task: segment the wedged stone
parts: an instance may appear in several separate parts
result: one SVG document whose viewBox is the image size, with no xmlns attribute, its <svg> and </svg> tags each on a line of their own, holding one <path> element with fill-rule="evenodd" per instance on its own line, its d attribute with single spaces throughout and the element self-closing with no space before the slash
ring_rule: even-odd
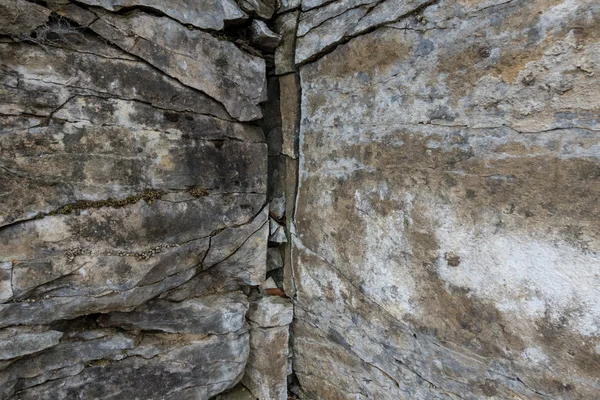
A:
<svg viewBox="0 0 600 400">
<path fill-rule="evenodd" d="M 252 322 L 263 328 L 267 328 L 279 326 L 285 326 L 291 324 L 293 317 L 293 305 L 290 299 L 285 299 L 278 296 L 260 296 L 262 297 L 250 299 L 250 305 L 247 317 Z"/>
<path fill-rule="evenodd" d="M 243 52 L 234 44 L 224 40 L 220 40 L 205 32 L 197 30 L 190 30 L 169 18 L 157 17 L 141 12 L 134 12 L 127 15 L 118 15 L 97 11 L 99 19 L 89 26 L 93 31 L 128 52 L 137 55 L 168 75 L 188 86 L 199 90 L 223 104 L 231 116 L 242 121 L 256 120 L 262 116 L 258 103 L 264 100 L 266 95 L 265 64 L 264 60 Z"/>
<path fill-rule="evenodd" d="M 111 11 L 118 11 L 124 8 L 137 7 L 143 7 L 159 11 L 178 21 L 183 24 L 188 24 L 201 29 L 222 30 L 227 23 L 241 23 L 249 17 L 242 11 L 234 0 L 178 0 L 166 2 L 162 0 L 82 0 L 78 2 L 93 6 L 99 6 Z"/>
<path fill-rule="evenodd" d="M 257 397 L 252 394 L 248 389 L 241 384 L 238 384 L 237 386 L 230 390 L 226 392 L 220 394 L 215 397 L 214 400 L 257 400 Z"/>
<path fill-rule="evenodd" d="M 7 360 L 19 357 L 38 352 L 57 345 L 64 333 L 51 330 L 42 330 L 25 327 L 15 327 L 13 328 L 7 328 L 0 330 L 0 360 Z"/>
<path fill-rule="evenodd" d="M 148 302 L 127 313 L 115 312 L 103 316 L 98 320 L 101 326 L 111 327 L 115 326 L 130 329 L 160 331 L 169 333 L 216 334 L 223 334 L 237 331 L 245 327 L 245 317 L 248 306 L 247 297 L 238 291 L 227 295 L 188 299 L 177 303 L 161 299 Z"/>
<path fill-rule="evenodd" d="M 283 219 L 283 218 L 286 214 L 286 201 L 285 196 L 279 196 L 281 197 L 276 197 L 271 200 L 269 208 L 270 213 L 271 213 L 279 220 Z"/>
<path fill-rule="evenodd" d="M 250 14 L 258 16 L 259 18 L 267 20 L 270 19 L 273 15 L 277 6 L 276 0 L 238 0 L 240 7 L 245 11 Z"/>
<path fill-rule="evenodd" d="M 295 71 L 294 56 L 295 58 L 294 51 L 296 39 L 295 37 L 298 20 L 299 11 L 293 11 L 277 16 L 274 23 L 275 32 L 282 36 L 282 40 L 275 52 L 275 58 L 274 56 L 276 74 L 281 75 L 293 72 Z"/>
<path fill-rule="evenodd" d="M 268 248 L 267 251 L 267 272 L 270 271 L 278 269 L 283 267 L 283 258 L 281 254 L 281 250 L 278 248 Z"/>
<path fill-rule="evenodd" d="M 280 98 L 280 106 L 281 124 L 282 138 L 281 153 L 292 158 L 298 158 L 296 147 L 297 141 L 298 124 L 300 112 L 300 105 L 298 81 L 296 74 L 287 74 L 279 78 Z"/>
<path fill-rule="evenodd" d="M 253 45 L 259 48 L 268 52 L 272 52 L 278 45 L 281 41 L 281 35 L 275 33 L 269 29 L 263 21 L 257 20 L 256 19 L 251 22 L 250 29 L 250 40 Z"/>
<path fill-rule="evenodd" d="M 287 242 L 287 238 L 285 230 L 285 227 L 281 225 L 272 219 L 269 219 L 269 242 L 281 244 Z"/>
<path fill-rule="evenodd" d="M 47 8 L 25 0 L 0 0 L 0 35 L 9 35 L 24 38 L 28 36 L 34 30 L 48 21 L 51 13 Z"/>
<path fill-rule="evenodd" d="M 250 353 L 244 376 L 242 380 L 243 384 L 256 396 L 260 399 L 281 400 L 287 400 L 287 378 L 289 330 L 288 326 L 284 326 L 271 328 L 262 328 L 257 326 L 250 329 Z"/>
</svg>

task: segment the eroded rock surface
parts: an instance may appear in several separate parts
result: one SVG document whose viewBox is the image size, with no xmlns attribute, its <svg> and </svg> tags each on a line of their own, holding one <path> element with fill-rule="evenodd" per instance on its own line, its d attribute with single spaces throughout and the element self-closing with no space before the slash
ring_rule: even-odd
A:
<svg viewBox="0 0 600 400">
<path fill-rule="evenodd" d="M 249 286 L 258 286 L 265 278 L 268 226 L 266 142 L 260 126 L 244 122 L 259 118 L 266 78 L 264 60 L 211 33 L 196 28 L 219 29 L 248 17 L 234 2 L 189 2 L 135 1 L 0 2 L 3 18 L 12 20 L 0 28 L 0 308 L 0 399 L 208 399 L 236 385 L 242 378 L 251 348 L 246 318 Z"/>
<path fill-rule="evenodd" d="M 600 5 L 595 1 L 466 1 L 402 2 L 397 12 L 385 11 L 394 1 L 377 2 L 303 2 L 295 54 L 301 80 L 300 172 L 293 237 L 293 282 L 288 293 L 296 292 L 293 332 L 294 370 L 306 399 L 514 399 L 588 399 L 600 396 L 600 255 L 598 160 L 599 144 Z"/>
</svg>

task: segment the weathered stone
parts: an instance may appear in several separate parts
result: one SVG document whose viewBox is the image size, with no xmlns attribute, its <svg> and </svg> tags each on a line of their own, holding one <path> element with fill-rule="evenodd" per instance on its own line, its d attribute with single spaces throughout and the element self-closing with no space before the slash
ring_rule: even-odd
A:
<svg viewBox="0 0 600 400">
<path fill-rule="evenodd" d="M 382 2 L 357 24 L 341 16 L 323 23 L 298 40 L 299 60 L 313 61 L 300 68 L 302 91 L 298 201 L 291 235 L 293 266 L 288 272 L 296 289 L 293 331 L 294 371 L 307 398 L 330 399 L 554 398 L 589 399 L 600 394 L 598 341 L 599 256 L 598 194 L 598 91 L 597 67 L 600 52 L 597 29 L 600 7 L 595 1 L 539 2 L 440 1 L 392 25 L 370 30 L 397 14 Z M 369 32 L 349 40 L 358 32 L 354 25 Z"/>
<path fill-rule="evenodd" d="M 278 248 L 268 248 L 267 253 L 267 272 L 270 271 L 278 269 L 283 267 L 283 259 L 281 254 L 281 250 Z"/>
<path fill-rule="evenodd" d="M 0 360 L 7 360 L 38 352 L 57 345 L 62 336 L 62 332 L 54 331 L 50 330 L 42 331 L 26 327 L 15 327 L 13 328 L 7 328 L 0 330 Z"/>
<path fill-rule="evenodd" d="M 430 0 L 386 0 L 382 1 L 366 0 L 346 0 L 338 2 L 332 2 L 320 8 L 303 13 L 299 24 L 295 58 L 296 64 L 305 63 L 312 60 L 320 54 L 330 51 L 338 45 L 351 38 L 389 23 L 393 23 L 418 11 L 427 5 L 438 2 Z"/>
<path fill-rule="evenodd" d="M 281 326 L 285 326 L 291 324 L 293 316 L 293 306 L 290 300 L 282 298 L 278 296 L 262 296 L 255 299 L 251 299 L 247 317 L 252 322 L 263 328 L 267 328 Z"/>
<path fill-rule="evenodd" d="M 220 296 L 212 296 L 190 299 L 175 303 L 165 300 L 157 300 L 148 302 L 127 313 L 118 312 L 112 313 L 100 318 L 99 322 L 101 326 L 116 326 L 131 329 L 159 331 L 170 333 L 215 334 L 223 334 L 237 331 L 243 328 L 245 324 L 245 316 L 248 306 L 246 296 L 239 292 Z"/>
<path fill-rule="evenodd" d="M 138 347 L 155 347 L 161 350 L 151 358 L 129 356 L 130 352 L 135 354 L 135 349 L 126 351 L 122 360 L 93 363 L 77 374 L 63 379 L 53 380 L 19 391 L 18 399 L 38 399 L 46 397 L 51 392 L 56 398 L 67 399 L 92 398 L 99 399 L 133 398 L 178 400 L 183 399 L 200 399 L 205 400 L 235 385 L 240 380 L 248 353 L 248 333 L 205 337 L 190 335 L 182 335 L 175 337 L 147 333 Z"/>
<path fill-rule="evenodd" d="M 249 236 L 242 240 L 239 246 L 227 257 L 218 261 L 204 261 L 203 270 L 192 279 L 179 287 L 163 295 L 164 298 L 174 301 L 180 301 L 186 298 L 219 293 L 224 293 L 239 290 L 246 286 L 257 286 L 263 281 L 266 273 L 266 248 L 264 244 L 268 235 L 268 225 L 266 221 L 266 213 L 262 213 L 254 221 L 258 227 Z M 226 235 L 232 238 L 233 244 L 238 233 L 234 231 Z M 210 254 L 220 254 L 219 250 L 212 253 L 212 245 Z M 262 221 L 262 225 L 256 223 Z"/>
<path fill-rule="evenodd" d="M 0 35 L 9 35 L 24 38 L 28 36 L 34 30 L 47 22 L 50 16 L 51 12 L 46 8 L 31 2 L 24 0 L 0 0 Z"/>
<path fill-rule="evenodd" d="M 178 0 L 166 2 L 163 0 L 79 0 L 79 2 L 85 4 L 93 6 L 99 6 L 111 11 L 118 11 L 124 8 L 137 7 L 143 7 L 161 12 L 178 21 L 183 24 L 189 24 L 201 29 L 222 30 L 226 23 L 240 23 L 247 19 L 247 15 L 238 7 L 234 0 Z"/>
<path fill-rule="evenodd" d="M 282 36 L 282 39 L 280 44 L 275 51 L 275 70 L 277 75 L 281 75 L 295 71 L 294 57 L 294 51 L 296 39 L 296 32 L 298 21 L 299 11 L 291 11 L 291 12 L 283 14 L 277 17 L 274 24 L 275 32 Z"/>
<path fill-rule="evenodd" d="M 267 328 L 253 327 L 250 331 L 250 354 L 244 376 L 242 381 L 247 388 L 256 396 L 260 399 L 287 400 L 287 366 L 289 333 L 289 329 L 287 325 L 281 327 Z"/>
<path fill-rule="evenodd" d="M 258 17 L 266 20 L 271 19 L 275 11 L 276 5 L 277 4 L 276 0 L 238 0 L 241 8 L 245 11 Z"/>
<path fill-rule="evenodd" d="M 258 20 L 254 19 L 250 26 L 250 40 L 253 45 L 265 51 L 272 52 L 277 46 L 281 41 L 281 35 L 273 32 L 269 29 L 263 21 Z"/>
<path fill-rule="evenodd" d="M 270 213 L 275 216 L 278 220 L 280 220 L 285 216 L 286 210 L 286 201 L 284 196 L 280 196 L 280 197 L 273 198 L 270 203 L 269 209 Z"/>
<path fill-rule="evenodd" d="M 99 19 L 89 26 L 93 31 L 130 53 L 135 54 L 162 71 L 188 86 L 199 90 L 223 104 L 231 116 L 242 121 L 258 119 L 262 116 L 258 104 L 266 98 L 265 63 L 263 59 L 244 53 L 234 44 L 225 40 L 220 40 L 205 32 L 188 29 L 169 18 L 157 17 L 141 12 L 135 12 L 125 15 L 118 15 L 101 12 L 97 12 Z"/>
<path fill-rule="evenodd" d="M 282 148 L 281 153 L 293 158 L 297 158 L 296 144 L 300 110 L 299 109 L 299 89 L 296 74 L 288 74 L 280 77 L 279 83 L 280 93 L 280 109 L 281 119 L 282 141 Z"/>
<path fill-rule="evenodd" d="M 105 399 L 138 398 L 162 400 L 208 399 L 240 382 L 250 352 L 246 318 L 248 286 L 260 284 L 265 278 L 268 229 L 266 140 L 259 126 L 235 121 L 260 118 L 259 104 L 265 97 L 264 61 L 239 50 L 234 44 L 193 28 L 221 29 L 246 17 L 233 2 L 207 3 L 202 8 L 185 0 L 168 3 L 149 0 L 82 1 L 52 0 L 44 2 L 12 2 L 4 16 L 11 18 L 0 39 L 0 303 L 0 399 Z M 173 302 L 165 297 L 177 289 L 182 296 Z M 195 290 L 184 290 L 187 283 L 200 281 Z M 24 4 L 30 12 L 16 15 Z"/>
<path fill-rule="evenodd" d="M 269 229 L 270 233 L 269 238 L 269 242 L 280 244 L 287 242 L 287 238 L 285 230 L 285 227 L 281 225 L 271 218 L 269 221 Z"/>
<path fill-rule="evenodd" d="M 280 0 L 280 5 L 278 9 L 276 10 L 277 14 L 286 12 L 300 7 L 302 1 L 300 0 Z"/>
</svg>

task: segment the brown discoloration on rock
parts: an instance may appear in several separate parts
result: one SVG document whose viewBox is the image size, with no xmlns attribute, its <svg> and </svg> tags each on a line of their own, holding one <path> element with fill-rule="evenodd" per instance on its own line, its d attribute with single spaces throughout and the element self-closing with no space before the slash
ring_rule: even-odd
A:
<svg viewBox="0 0 600 400">
<path fill-rule="evenodd" d="M 424 10 L 424 32 L 406 21 L 351 40 L 312 64 L 302 67 L 301 165 L 296 226 L 295 274 L 297 310 L 311 330 L 299 329 L 296 341 L 297 371 L 314 398 L 331 394 L 331 385 L 345 387 L 344 399 L 359 393 L 376 398 L 437 398 L 451 392 L 467 398 L 587 398 L 597 393 L 597 311 L 592 306 L 598 298 L 600 236 L 597 199 L 600 195 L 597 123 L 593 116 L 598 93 L 595 81 L 579 73 L 577 63 L 596 73 L 589 62 L 597 58 L 598 45 L 585 36 L 600 10 L 590 2 L 535 1 L 498 4 L 491 2 L 447 2 Z M 314 340 L 316 330 L 338 332 L 321 338 L 344 354 L 333 379 L 312 381 L 308 372 L 328 358 Z M 369 363 L 387 378 L 369 386 L 340 377 L 354 372 L 353 356 Z M 431 385 L 424 389 L 412 381 L 404 386 L 408 367 Z M 391 54 L 389 60 L 378 60 L 377 54 Z M 370 53 L 379 44 L 385 49 Z M 447 29 L 436 29 L 435 22 Z"/>
</svg>

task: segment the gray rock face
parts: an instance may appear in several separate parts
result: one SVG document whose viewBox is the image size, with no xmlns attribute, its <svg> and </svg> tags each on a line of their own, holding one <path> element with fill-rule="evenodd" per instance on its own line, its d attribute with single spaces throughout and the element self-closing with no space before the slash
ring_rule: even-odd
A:
<svg viewBox="0 0 600 400">
<path fill-rule="evenodd" d="M 293 306 L 290 300 L 276 296 L 265 296 L 253 300 L 248 311 L 248 319 L 259 326 L 265 328 L 290 325 L 292 323 L 293 313 Z"/>
<path fill-rule="evenodd" d="M 257 16 L 260 18 L 267 20 L 271 18 L 275 11 L 277 4 L 277 0 L 238 0 L 240 5 L 244 11 Z"/>
<path fill-rule="evenodd" d="M 225 23 L 241 23 L 249 17 L 242 11 L 234 0 L 178 0 L 166 2 L 163 0 L 81 0 L 78 2 L 92 6 L 99 6 L 111 11 L 119 11 L 125 8 L 142 7 L 149 8 L 161 12 L 183 24 L 189 24 L 201 29 L 223 30 Z"/>
<path fill-rule="evenodd" d="M 141 12 L 134 12 L 124 16 L 97 11 L 99 19 L 89 26 L 92 30 L 129 53 L 138 56 L 157 68 L 188 86 L 199 90 L 223 104 L 232 117 L 244 121 L 259 119 L 261 115 L 258 103 L 265 100 L 265 63 L 263 59 L 245 53 L 232 43 L 224 40 L 220 40 L 205 32 L 189 29 L 168 18 L 155 16 Z"/>
<path fill-rule="evenodd" d="M 28 36 L 31 31 L 44 24 L 48 21 L 51 11 L 43 7 L 25 0 L 0 0 L 0 35 L 10 35 L 22 37 Z"/>
<path fill-rule="evenodd" d="M 266 51 L 273 51 L 281 41 L 281 36 L 271 31 L 263 21 L 257 20 L 252 20 L 250 27 L 250 39 L 253 45 L 257 47 Z"/>
<path fill-rule="evenodd" d="M 439 1 L 422 8 L 423 2 L 387 2 L 345 9 L 340 1 L 324 5 L 303 2 L 303 8 L 320 7 L 301 13 L 296 55 L 301 77 L 300 158 L 297 206 L 291 238 L 295 308 L 292 341 L 294 368 L 305 399 L 487 399 L 591 399 L 600 395 L 599 317 L 599 263 L 598 186 L 598 123 L 599 63 L 598 28 L 600 5 L 595 1 Z"/>
<path fill-rule="evenodd" d="M 37 331 L 28 327 L 15 327 L 0 330 L 0 360 L 7 360 L 38 352 L 57 345 L 63 333 L 58 331 Z"/>
<path fill-rule="evenodd" d="M 268 229 L 267 186 L 267 150 L 264 136 L 259 126 L 243 122 L 259 118 L 266 77 L 263 60 L 192 26 L 216 30 L 247 17 L 234 3 L 175 1 L 78 1 L 47 1 L 47 8 L 27 1 L 0 3 L 0 134 L 0 399 L 208 399 L 236 385 L 242 378 L 249 355 L 250 341 L 246 319 L 248 286 L 256 286 L 265 279 Z"/>
<path fill-rule="evenodd" d="M 293 306 L 290 300 L 275 296 L 261 296 L 251 299 L 248 317 L 251 326 L 250 333 L 250 354 L 247 367 L 242 381 L 258 399 L 283 400 L 288 399 L 287 392 L 289 325 L 292 321 L 293 313 Z"/>
</svg>

